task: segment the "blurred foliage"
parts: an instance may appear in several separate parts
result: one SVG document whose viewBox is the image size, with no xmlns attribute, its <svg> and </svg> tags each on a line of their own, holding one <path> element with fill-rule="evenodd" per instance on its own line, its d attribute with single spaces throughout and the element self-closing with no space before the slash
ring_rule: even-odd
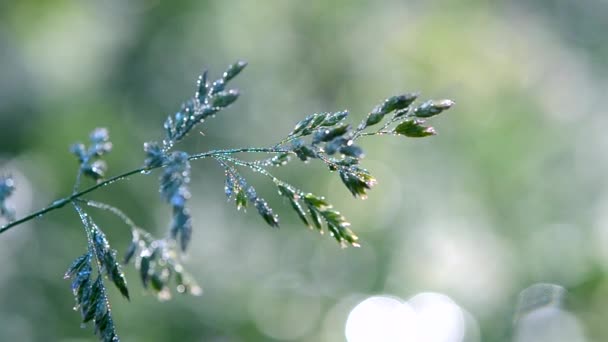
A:
<svg viewBox="0 0 608 342">
<path fill-rule="evenodd" d="M 223 204 L 223 170 L 206 161 L 194 165 L 190 204 L 197 234 L 193 234 L 187 266 L 204 288 L 204 295 L 195 299 L 177 296 L 171 303 L 158 304 L 156 298 L 134 290 L 130 304 L 114 301 L 113 317 L 124 341 L 254 341 L 258 340 L 343 341 L 347 313 L 362 295 L 388 293 L 405 298 L 425 290 L 445 293 L 475 318 L 484 341 L 507 341 L 513 337 L 513 319 L 520 291 L 539 281 L 566 287 L 564 307 L 577 317 L 589 342 L 608 339 L 608 279 L 608 201 L 607 184 L 608 159 L 600 153 L 608 148 L 604 97 L 608 88 L 608 49 L 602 34 L 608 30 L 606 1 L 516 1 L 499 4 L 483 1 L 287 1 L 262 3 L 245 1 L 46 1 L 0 2 L 0 154 L 2 172 L 8 170 L 18 187 L 9 203 L 20 216 L 69 192 L 77 164 L 66 148 L 97 126 L 109 127 L 115 151 L 107 156 L 109 176 L 133 168 L 145 140 L 162 135 L 160 125 L 189 91 L 195 75 L 205 68 L 221 70 L 227 61 L 242 57 L 251 65 L 240 81 L 241 98 L 227 113 L 184 141 L 189 153 L 220 147 L 272 144 L 307 113 L 348 109 L 361 119 L 386 95 L 416 89 L 430 98 L 446 97 L 458 100 L 458 107 L 435 125 L 441 134 L 430 140 L 379 139 L 361 144 L 368 151 L 367 166 L 380 181 L 364 203 L 353 201 L 337 178 L 327 176 L 319 165 L 304 172 L 287 166 L 280 176 L 314 193 L 324 193 L 352 222 L 363 248 L 341 250 L 330 240 L 301 230 L 298 216 L 284 214 L 283 231 L 270 231 L 250 215 L 234 216 L 232 205 Z M 86 245 L 76 214 L 68 210 L 56 212 L 0 237 L 0 256 L 4 261 L 0 278 L 0 341 L 61 341 L 94 340 L 89 331 L 73 324 L 79 315 L 68 304 L 73 300 L 60 273 Z M 138 177 L 96 193 L 95 200 L 112 203 L 139 220 L 138 224 L 163 233 L 169 214 L 157 194 L 155 177 Z M 131 239 L 128 228 L 111 215 L 95 215 L 114 249 L 125 250 Z M 127 280 L 139 277 L 133 268 L 124 268 Z M 256 188 L 265 197 L 276 188 Z M 109 298 L 119 298 L 120 292 L 109 288 Z M 287 201 L 278 214 L 291 210 Z"/>
</svg>

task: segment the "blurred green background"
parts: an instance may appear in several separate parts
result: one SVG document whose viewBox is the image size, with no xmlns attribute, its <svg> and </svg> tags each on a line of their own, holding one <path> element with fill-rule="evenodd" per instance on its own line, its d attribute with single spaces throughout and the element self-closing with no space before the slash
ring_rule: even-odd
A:
<svg viewBox="0 0 608 342">
<path fill-rule="evenodd" d="M 127 304 L 113 288 L 111 295 L 118 332 L 124 341 L 345 341 L 344 329 L 350 310 L 369 295 L 387 294 L 404 300 L 424 291 L 445 294 L 465 312 L 466 336 L 444 341 L 542 341 L 544 322 L 525 336 L 516 317 L 520 292 L 535 283 L 553 283 L 566 289 L 566 298 L 559 310 L 569 324 L 558 324 L 562 341 L 608 341 L 608 155 L 606 96 L 608 92 L 608 1 L 344 1 L 179 1 L 141 0 L 79 1 L 0 1 L 0 170 L 14 174 L 19 189 L 11 200 L 21 217 L 70 191 L 78 164 L 67 148 L 73 141 L 84 141 L 93 127 L 108 127 L 115 149 L 108 157 L 111 175 L 142 165 L 142 142 L 162 138 L 162 120 L 192 94 L 197 74 L 207 67 L 215 77 L 236 59 L 246 59 L 250 66 L 232 83 L 243 92 L 237 103 L 200 128 L 204 135 L 192 134 L 184 149 L 195 152 L 219 147 L 266 146 L 283 138 L 298 120 L 315 111 L 349 110 L 357 121 L 386 96 L 420 90 L 423 98 L 452 98 L 457 106 L 432 122 L 440 135 L 423 140 L 376 137 L 363 143 L 368 155 L 364 163 L 380 182 L 366 201 L 355 201 L 335 176 L 316 163 L 283 169 L 276 173 L 304 189 L 323 194 L 352 221 L 363 247 L 342 249 L 330 238 L 306 230 L 278 196 L 265 196 L 282 218 L 282 230 L 268 229 L 257 215 L 237 213 L 223 195 L 223 170 L 206 160 L 193 164 L 194 237 L 185 263 L 205 290 L 203 297 L 177 297 L 165 304 L 143 291 L 132 267 L 126 269 L 133 300 Z M 74 211 L 65 208 L 0 235 L 0 341 L 95 341 L 91 328 L 80 329 L 68 281 L 62 279 L 63 270 L 87 245 Z M 158 199 L 156 173 L 102 189 L 90 197 L 120 206 L 142 226 L 162 236 L 169 222 L 169 208 Z M 115 249 L 123 252 L 131 238 L 127 228 L 112 216 L 91 210 Z M 274 192 L 264 178 L 249 176 L 250 182 L 267 194 Z"/>
</svg>

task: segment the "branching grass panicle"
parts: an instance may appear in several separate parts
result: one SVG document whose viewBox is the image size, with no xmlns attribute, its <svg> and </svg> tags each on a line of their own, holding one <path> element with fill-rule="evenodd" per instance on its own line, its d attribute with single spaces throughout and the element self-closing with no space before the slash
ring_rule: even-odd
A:
<svg viewBox="0 0 608 342">
<path fill-rule="evenodd" d="M 347 111 L 315 113 L 298 122 L 290 133 L 273 146 L 214 150 L 191 155 L 176 148 L 181 140 L 207 119 L 228 107 L 239 98 L 239 91 L 229 87 L 230 83 L 246 66 L 247 62 L 239 61 L 229 66 L 219 79 L 210 82 L 207 71 L 199 76 L 194 96 L 187 100 L 175 114 L 168 116 L 164 123 L 164 137 L 159 141 L 146 142 L 143 147 L 145 155 L 142 166 L 111 178 L 106 178 L 107 165 L 103 158 L 113 148 L 108 130 L 104 128 L 96 128 L 89 136 L 89 144 L 76 143 L 69 149 L 76 157 L 79 164 L 71 194 L 36 212 L 19 219 L 15 219 L 15 211 L 7 202 L 16 187 L 11 175 L 0 176 L 0 214 L 8 223 L 0 228 L 0 233 L 69 204 L 75 211 L 82 225 L 87 243 L 86 247 L 65 272 L 65 278 L 70 280 L 76 304 L 75 309 L 81 313 L 83 323 L 92 322 L 95 332 L 101 341 L 119 341 L 106 288 L 107 284 L 115 286 L 126 300 L 131 298 L 122 266 L 132 263 L 138 272 L 142 285 L 163 300 L 169 299 L 173 292 L 200 296 L 202 289 L 185 269 L 180 256 L 189 248 L 194 226 L 188 205 L 190 197 L 191 162 L 201 159 L 214 159 L 225 174 L 224 192 L 227 198 L 239 210 L 248 206 L 254 209 L 270 227 L 279 227 L 280 219 L 268 201 L 259 195 L 250 179 L 245 178 L 240 171 L 250 169 L 263 176 L 276 188 L 305 226 L 320 232 L 328 232 L 342 247 L 359 245 L 358 238 L 350 228 L 350 222 L 322 196 L 305 191 L 274 176 L 271 170 L 293 162 L 318 161 L 337 173 L 341 181 L 355 198 L 365 198 L 377 181 L 361 164 L 365 153 L 360 144 L 364 138 L 383 135 L 403 136 L 417 138 L 435 135 L 436 131 L 425 123 L 428 119 L 450 108 L 455 103 L 450 100 L 430 100 L 415 106 L 419 93 L 410 93 L 389 97 L 370 111 L 359 124 L 353 126 L 348 121 L 349 115 Z M 109 204 L 95 201 L 84 197 L 102 187 L 138 174 L 147 174 L 156 169 L 160 169 L 159 184 L 160 198 L 171 207 L 171 221 L 165 237 L 155 237 L 137 224 L 121 210 Z M 105 234 L 88 211 L 104 210 L 117 216 L 131 229 L 132 242 L 121 256 L 110 246 Z M 81 190 L 81 180 L 85 176 L 97 181 L 94 186 Z M 258 156 L 254 161 L 242 159 L 243 153 Z"/>
</svg>

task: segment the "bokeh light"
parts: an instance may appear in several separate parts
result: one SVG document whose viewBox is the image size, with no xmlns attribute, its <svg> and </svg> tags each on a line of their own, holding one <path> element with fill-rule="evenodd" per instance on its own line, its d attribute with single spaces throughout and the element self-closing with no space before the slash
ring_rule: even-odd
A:
<svg viewBox="0 0 608 342">
<path fill-rule="evenodd" d="M 563 308 L 566 291 L 563 287 L 555 284 L 545 283 L 539 283 L 531 286 L 525 289 L 520 293 L 517 313 L 516 318 L 515 342 L 547 342 L 551 341 L 562 342 L 570 341 L 575 342 L 584 342 L 588 340 L 585 337 L 584 330 L 580 322 L 577 317 Z"/>
<path fill-rule="evenodd" d="M 448 297 L 438 293 L 427 292 L 415 295 L 405 302 L 393 297 L 385 296 L 375 296 L 367 298 L 355 306 L 349 314 L 346 322 L 345 333 L 346 338 L 350 342 L 392 341 L 447 342 L 460 342 L 464 340 L 465 334 L 465 317 L 461 308 Z"/>
<path fill-rule="evenodd" d="M 350 313 L 346 322 L 345 333 L 348 342 L 395 341 L 419 340 L 418 329 L 419 331 L 417 315 L 411 306 L 396 299 L 384 296 L 377 296 L 368 298 L 357 305 Z"/>
</svg>

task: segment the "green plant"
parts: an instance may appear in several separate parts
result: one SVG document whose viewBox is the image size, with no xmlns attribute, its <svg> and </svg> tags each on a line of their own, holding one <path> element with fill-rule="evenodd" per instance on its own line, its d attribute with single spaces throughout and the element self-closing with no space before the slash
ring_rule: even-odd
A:
<svg viewBox="0 0 608 342">
<path fill-rule="evenodd" d="M 236 101 L 239 96 L 238 90 L 226 88 L 229 82 L 245 68 L 246 62 L 238 61 L 228 67 L 221 77 L 212 82 L 207 81 L 207 71 L 199 77 L 195 95 L 183 104 L 180 110 L 167 118 L 164 124 L 165 136 L 161 142 L 148 142 L 144 144 L 145 159 L 142 166 L 109 179 L 105 179 L 106 167 L 103 156 L 111 151 L 113 147 L 107 129 L 97 128 L 91 133 L 89 146 L 79 143 L 72 146 L 70 150 L 78 159 L 79 167 L 71 195 L 57 200 L 47 207 L 20 219 L 15 219 L 13 210 L 5 202 L 15 189 L 11 176 L 0 177 L 0 214 L 10 222 L 0 229 L 1 234 L 22 223 L 68 205 L 72 205 L 81 220 L 87 239 L 87 248 L 70 266 L 64 276 L 72 281 L 71 287 L 84 323 L 92 321 L 97 335 L 104 341 L 118 341 L 104 280 L 108 280 L 115 285 L 123 296 L 129 300 L 129 291 L 121 265 L 133 262 L 139 273 L 143 286 L 155 292 L 161 300 L 171 296 L 169 285 L 173 283 L 178 293 L 200 294 L 202 290 L 185 270 L 180 260 L 180 254 L 188 248 L 192 232 L 192 223 L 187 204 L 189 198 L 190 162 L 211 157 L 225 170 L 225 195 L 240 209 L 251 205 L 270 227 L 279 227 L 279 219 L 266 200 L 259 196 L 254 187 L 240 174 L 240 169 L 250 169 L 269 179 L 307 227 L 321 231 L 327 230 L 341 246 L 359 246 L 357 236 L 349 229 L 350 223 L 321 196 L 306 192 L 274 176 L 268 169 L 280 167 L 294 161 L 318 160 L 339 174 L 341 180 L 354 197 L 365 198 L 368 192 L 376 183 L 375 178 L 361 166 L 364 151 L 358 145 L 360 138 L 383 135 L 402 135 L 408 137 L 425 137 L 435 134 L 435 129 L 425 125 L 425 120 L 450 108 L 454 103 L 450 100 L 428 101 L 416 106 L 417 92 L 390 97 L 377 106 L 355 127 L 345 123 L 349 113 L 345 111 L 312 114 L 300 121 L 284 139 L 272 146 L 260 148 L 251 147 L 208 151 L 195 155 L 173 149 L 195 127 Z M 83 197 L 102 187 L 138 174 L 147 174 L 156 169 L 161 169 L 160 182 L 160 196 L 172 209 L 172 218 L 167 238 L 156 238 L 139 226 L 118 208 Z M 108 211 L 118 216 L 131 228 L 132 241 L 120 261 L 115 250 L 111 248 L 105 235 L 85 209 L 85 206 Z M 93 186 L 80 190 L 81 177 L 89 177 L 98 182 Z M 261 155 L 265 157 L 249 161 L 238 158 L 243 153 Z"/>
</svg>

